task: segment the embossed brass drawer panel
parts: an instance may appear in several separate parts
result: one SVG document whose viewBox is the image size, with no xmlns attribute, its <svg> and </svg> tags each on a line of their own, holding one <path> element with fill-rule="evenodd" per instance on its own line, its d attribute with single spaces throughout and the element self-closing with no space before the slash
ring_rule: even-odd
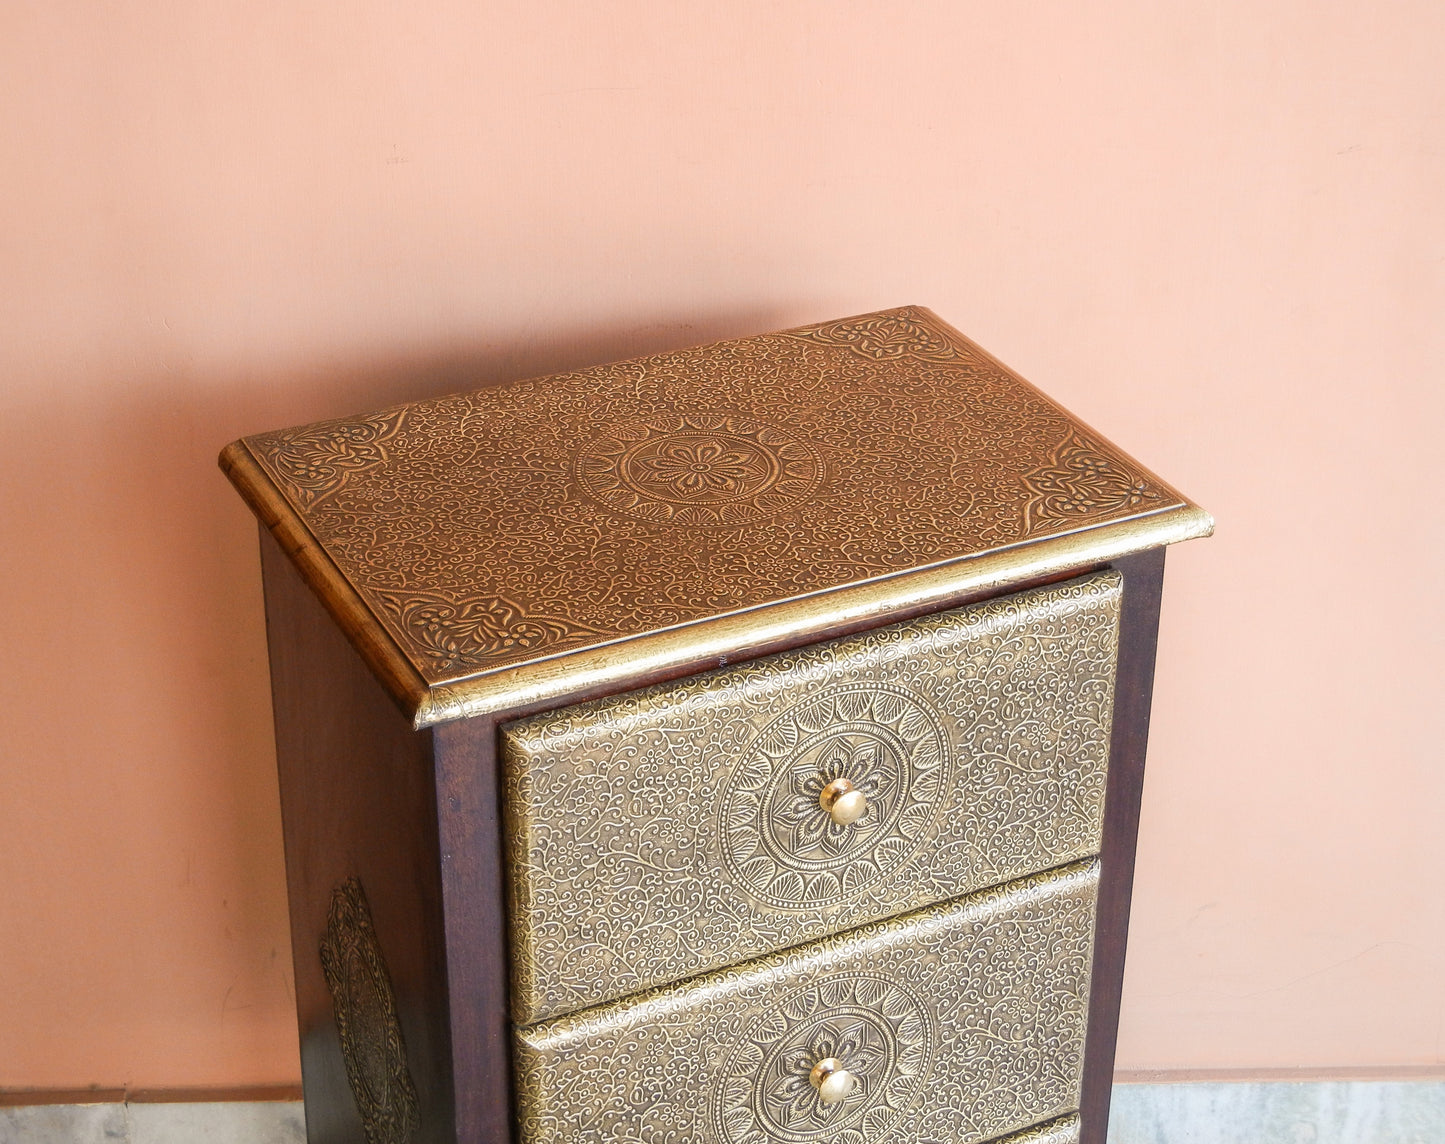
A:
<svg viewBox="0 0 1445 1144">
<path fill-rule="evenodd" d="M 647 1140 L 715 1144 L 877 1144 L 881 1141 L 971 1144 L 1062 1117 L 1078 1109 L 1099 866 L 1093 859 L 713 975 L 517 1032 L 515 1056 L 522 1144 L 617 1144 Z M 1070 1139 L 1067 1120 L 1041 1136 L 1055 1143 Z M 825 1101 L 827 1077 L 846 1081 Z"/>
<path fill-rule="evenodd" d="M 1101 573 L 599 702 L 577 706 L 508 725 L 502 735 L 512 920 L 514 1017 L 523 1024 L 583 1008 L 1096 854 L 1100 839 L 1117 646 L 1120 582 L 1116 573 Z M 825 808 L 830 796 L 851 783 L 850 797 Z M 857 821 L 835 821 L 852 801 Z"/>
<path fill-rule="evenodd" d="M 1073 1114 L 1053 1120 L 999 1140 L 996 1144 L 1079 1144 L 1081 1124 L 1079 1114 Z"/>
</svg>

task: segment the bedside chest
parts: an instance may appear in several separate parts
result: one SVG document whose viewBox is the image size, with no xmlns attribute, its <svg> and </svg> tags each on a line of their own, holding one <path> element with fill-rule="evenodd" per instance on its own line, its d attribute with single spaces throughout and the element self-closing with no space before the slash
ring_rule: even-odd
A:
<svg viewBox="0 0 1445 1144">
<path fill-rule="evenodd" d="M 1211 518 L 925 310 L 906 308 L 503 386 L 243 439 L 220 462 L 260 520 L 308 1134 L 312 1142 L 524 1144 L 1102 1143 L 1106 1128 L 1165 544 L 1209 534 Z"/>
</svg>

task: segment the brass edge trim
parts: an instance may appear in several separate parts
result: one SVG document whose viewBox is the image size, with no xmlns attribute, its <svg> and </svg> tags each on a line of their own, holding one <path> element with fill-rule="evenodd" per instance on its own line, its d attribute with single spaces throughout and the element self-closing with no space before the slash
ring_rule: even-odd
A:
<svg viewBox="0 0 1445 1144">
<path fill-rule="evenodd" d="M 374 618 L 360 596 L 318 542 L 295 509 L 241 440 L 224 447 L 217 463 L 255 515 L 271 533 L 290 560 L 353 645 L 408 716 L 414 716 L 428 704 L 428 684 L 381 625 Z"/>
<path fill-rule="evenodd" d="M 630 680 L 712 661 L 724 665 L 740 647 L 781 645 L 811 631 L 888 619 L 904 609 L 946 604 L 964 596 L 1119 558 L 1137 551 L 1206 536 L 1213 532 L 1214 518 L 1194 504 L 1185 503 L 1149 514 L 865 583 L 838 588 L 659 632 L 649 633 L 435 686 L 424 693 L 413 718 L 417 729 L 473 716 L 534 708 L 598 688 L 620 688 Z"/>
</svg>

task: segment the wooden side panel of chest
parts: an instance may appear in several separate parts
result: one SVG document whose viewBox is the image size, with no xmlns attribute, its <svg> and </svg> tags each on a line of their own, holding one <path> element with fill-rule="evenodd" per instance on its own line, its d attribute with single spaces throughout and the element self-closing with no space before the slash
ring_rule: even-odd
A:
<svg viewBox="0 0 1445 1144">
<path fill-rule="evenodd" d="M 460 1139 L 502 1143 L 511 1139 L 510 1093 L 494 798 L 490 817 L 470 801 L 489 801 L 484 779 L 490 774 L 487 720 L 417 732 L 374 678 L 268 531 L 260 530 L 308 1142 L 314 1144 L 452 1144 Z M 439 817 L 438 776 L 461 776 L 454 791 L 441 793 L 457 813 Z M 452 854 L 444 856 L 439 826 L 451 829 Z M 448 951 L 449 934 L 462 944 L 464 957 Z M 488 860 L 496 887 L 486 891 Z"/>
</svg>

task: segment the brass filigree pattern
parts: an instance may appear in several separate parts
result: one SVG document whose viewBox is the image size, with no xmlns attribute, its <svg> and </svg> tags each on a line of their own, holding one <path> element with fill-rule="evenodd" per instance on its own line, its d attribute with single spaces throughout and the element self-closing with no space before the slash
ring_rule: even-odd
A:
<svg viewBox="0 0 1445 1144">
<path fill-rule="evenodd" d="M 944 719 L 926 699 L 904 688 L 878 682 L 830 688 L 787 709 L 760 732 L 747 757 L 733 772 L 720 800 L 719 830 L 724 858 L 735 878 L 759 900 L 784 910 L 809 910 L 842 902 L 903 866 L 935 831 L 950 778 L 951 749 Z M 868 797 L 869 813 L 856 823 L 838 824 L 819 805 L 826 784 L 845 777 Z"/>
<path fill-rule="evenodd" d="M 844 347 L 869 360 L 878 361 L 906 358 L 922 361 L 947 363 L 971 359 L 976 366 L 984 362 L 982 355 L 972 354 L 929 325 L 913 310 L 907 308 L 831 323 L 798 332 L 798 336 L 821 344 Z"/>
<path fill-rule="evenodd" d="M 1008 1136 L 996 1142 L 996 1144 L 1079 1144 L 1080 1136 L 1080 1116 L 1076 1113 L 1072 1113 Z"/>
<path fill-rule="evenodd" d="M 1053 452 L 1047 464 L 1026 474 L 1023 481 L 1034 495 L 1025 508 L 1025 531 L 1030 534 L 1055 528 L 1072 520 L 1083 520 L 1093 516 L 1136 510 L 1161 501 L 1162 491 L 1123 461 L 1111 455 L 1111 450 L 1089 440 L 1076 431 L 1071 433 Z"/>
<path fill-rule="evenodd" d="M 506 725 L 501 730 L 505 825 L 510 877 L 514 1014 L 523 1023 L 590 1006 L 1097 853 L 1101 829 L 1118 635 L 1120 577 L 1111 571 Z M 846 776 L 870 798 L 869 812 L 855 824 L 835 825 L 817 799 L 825 784 Z"/>
<path fill-rule="evenodd" d="M 814 327 L 738 340 L 427 401 L 371 415 L 247 438 L 245 463 L 229 459 L 227 468 L 257 504 L 303 525 L 347 588 L 343 609 L 364 608 L 427 688 L 771 605 L 1101 525 L 1186 502 L 1122 456 L 1083 436 L 1071 417 L 923 309 L 905 308 Z M 528 626 L 519 639 L 514 622 L 472 622 L 500 608 Z M 325 592 L 338 595 L 329 571 L 319 578 Z"/>
<path fill-rule="evenodd" d="M 386 445 L 401 429 L 405 412 L 399 409 L 343 421 L 331 421 L 251 438 L 252 443 L 268 455 L 273 470 L 281 479 L 287 492 L 304 508 L 314 508 L 328 497 L 342 489 L 350 478 L 384 465 L 388 458 Z"/>
<path fill-rule="evenodd" d="M 563 619 L 525 614 L 519 604 L 502 597 L 482 597 L 452 601 L 436 595 L 378 592 L 375 597 L 387 614 L 396 617 L 413 636 L 414 652 L 431 669 L 442 674 L 463 664 L 474 664 L 549 646 L 562 640 L 598 637 L 604 633 Z"/>
<path fill-rule="evenodd" d="M 1079 1101 L 1099 862 L 1092 860 L 689 982 L 517 1032 L 515 1057 L 522 1144 L 633 1144 L 638 1141 L 687 1141 L 691 1144 L 868 1144 L 939 1141 L 975 1144 L 1048 1121 L 1010 1144 L 1063 1144 Z M 859 1080 L 852 1094 L 827 1109 L 810 1095 L 808 1075 L 820 1052 L 839 1058 Z"/>
<path fill-rule="evenodd" d="M 931 1073 L 939 1033 L 930 1006 L 899 982 L 865 973 L 836 973 L 800 987 L 778 1000 L 735 1045 L 716 1089 L 714 1120 L 720 1138 L 730 1144 L 754 1144 L 761 1141 L 800 1144 L 860 1135 L 863 1140 L 880 1139 L 916 1102 Z M 857 1077 L 856 1091 L 837 1103 L 825 1105 L 809 1078 L 814 1066 L 831 1057 Z"/>
<path fill-rule="evenodd" d="M 367 1144 L 408 1144 L 420 1127 L 418 1096 L 410 1073 L 390 976 L 385 966 L 368 903 L 360 881 L 353 877 L 337 886 L 331 898 L 327 931 L 320 948 L 321 965 L 332 1001 L 347 1078 L 361 1117 Z"/>
<path fill-rule="evenodd" d="M 632 517 L 663 525 L 730 528 L 772 516 L 803 503 L 815 492 L 825 472 L 818 450 L 780 429 L 754 420 L 732 417 L 691 416 L 618 426 L 591 439 L 579 453 L 574 467 L 580 485 L 603 506 Z"/>
</svg>

